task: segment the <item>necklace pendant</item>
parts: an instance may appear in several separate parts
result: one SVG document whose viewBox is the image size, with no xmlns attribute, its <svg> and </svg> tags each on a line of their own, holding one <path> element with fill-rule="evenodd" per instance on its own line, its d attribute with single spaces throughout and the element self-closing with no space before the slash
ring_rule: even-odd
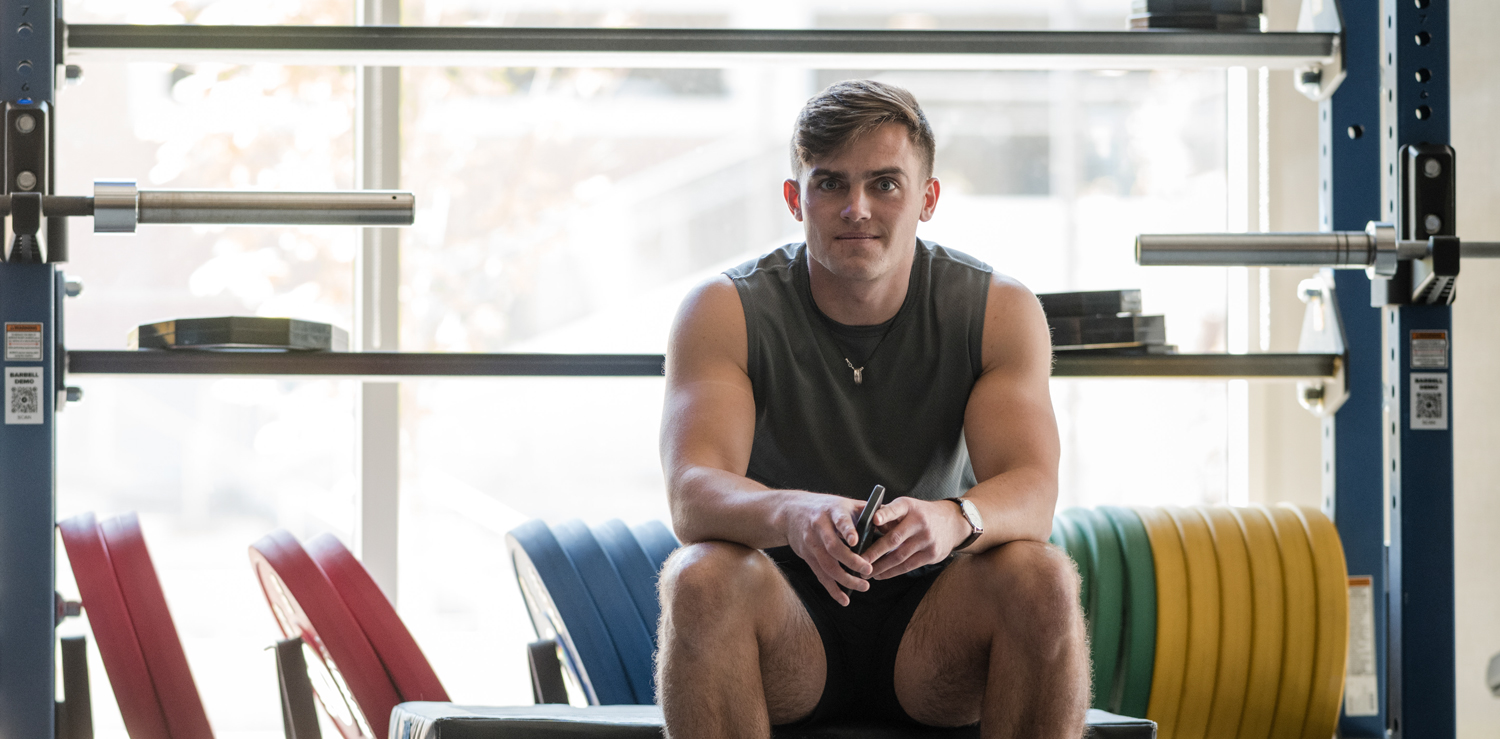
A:
<svg viewBox="0 0 1500 739">
<path fill-rule="evenodd" d="M 860 368 L 855 368 L 853 371 L 853 378 L 856 385 L 862 385 L 862 379 L 863 367 Z"/>
</svg>

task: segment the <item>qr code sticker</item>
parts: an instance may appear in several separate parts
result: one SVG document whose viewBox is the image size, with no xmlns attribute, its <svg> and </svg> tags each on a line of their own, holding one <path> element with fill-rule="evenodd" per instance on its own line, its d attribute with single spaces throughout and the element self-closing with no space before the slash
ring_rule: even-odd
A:
<svg viewBox="0 0 1500 739">
<path fill-rule="evenodd" d="M 1438 392 L 1418 392 L 1413 399 L 1415 410 L 1415 417 L 1420 420 L 1441 420 L 1445 417 L 1444 398 L 1444 393 Z"/>
</svg>

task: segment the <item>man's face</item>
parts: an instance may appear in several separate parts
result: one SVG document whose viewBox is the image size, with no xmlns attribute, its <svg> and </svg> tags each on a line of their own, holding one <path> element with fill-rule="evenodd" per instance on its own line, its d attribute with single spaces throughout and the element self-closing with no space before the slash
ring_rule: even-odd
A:
<svg viewBox="0 0 1500 739">
<path fill-rule="evenodd" d="M 838 278 L 857 281 L 874 281 L 890 274 L 911 258 L 918 223 L 930 219 L 939 195 L 938 180 L 925 177 L 925 167 L 904 125 L 890 122 L 856 140 L 841 150 L 812 163 L 799 180 L 786 180 L 783 193 L 793 216 L 803 223 L 811 259 Z"/>
</svg>

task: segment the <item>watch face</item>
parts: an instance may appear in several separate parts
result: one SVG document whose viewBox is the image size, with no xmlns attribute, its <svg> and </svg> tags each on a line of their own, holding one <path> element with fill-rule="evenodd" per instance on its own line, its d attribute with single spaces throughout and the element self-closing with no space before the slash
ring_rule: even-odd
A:
<svg viewBox="0 0 1500 739">
<path fill-rule="evenodd" d="M 973 528 L 977 531 L 982 531 L 983 527 L 982 520 L 977 508 L 970 500 L 959 500 L 960 506 L 965 517 Z"/>
</svg>

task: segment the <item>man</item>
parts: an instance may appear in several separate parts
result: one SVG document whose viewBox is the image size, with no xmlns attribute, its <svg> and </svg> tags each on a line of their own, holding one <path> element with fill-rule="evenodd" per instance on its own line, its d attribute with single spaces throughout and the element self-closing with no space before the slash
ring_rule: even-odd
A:
<svg viewBox="0 0 1500 739">
<path fill-rule="evenodd" d="M 917 223 L 932 218 L 941 189 L 932 175 L 934 143 L 930 127 L 909 91 L 869 80 L 835 84 L 806 103 L 792 141 L 794 177 L 782 186 L 787 205 L 807 239 L 715 277 L 685 298 L 670 338 L 662 450 L 674 527 L 685 544 L 664 567 L 658 690 L 672 738 L 767 737 L 773 725 L 848 718 L 945 726 L 980 724 L 983 737 L 1080 737 L 1088 698 L 1089 676 L 1076 573 L 1067 555 L 1046 544 L 1055 503 L 1059 444 L 1049 396 L 1050 338 L 1038 301 L 1026 288 L 968 256 L 916 239 Z M 874 518 L 882 536 L 857 556 L 854 522 L 874 484 L 885 485 L 889 502 Z"/>
</svg>

